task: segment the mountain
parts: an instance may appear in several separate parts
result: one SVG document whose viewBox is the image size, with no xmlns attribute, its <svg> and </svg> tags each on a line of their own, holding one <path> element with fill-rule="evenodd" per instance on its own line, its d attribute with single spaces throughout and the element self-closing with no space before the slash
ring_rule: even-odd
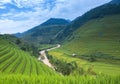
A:
<svg viewBox="0 0 120 84">
<path fill-rule="evenodd" d="M 78 66 L 82 66 L 87 67 L 88 65 L 92 65 L 94 66 L 94 70 L 107 73 L 108 74 L 115 73 L 119 74 L 120 72 L 118 71 L 117 73 L 117 69 L 114 68 L 110 65 L 118 66 L 116 65 L 120 65 L 120 4 L 112 4 L 110 3 L 112 2 L 108 3 L 99 7 L 93 9 L 89 11 L 83 15 L 77 18 L 73 21 L 59 34 L 56 37 L 53 41 L 54 41 L 57 43 L 59 43 L 60 42 L 62 46 L 59 49 L 52 51 L 49 52 L 50 55 L 57 58 L 57 59 L 61 59 L 67 61 L 74 61 L 79 62 L 78 64 Z M 110 66 L 112 68 L 110 70 Z M 116 67 L 118 68 L 120 66 Z M 78 60 L 79 58 L 79 61 Z M 108 68 L 109 67 L 109 70 Z M 114 71 L 111 71 L 112 70 Z"/>
<path fill-rule="evenodd" d="M 51 40 L 55 38 L 58 33 L 62 31 L 60 30 L 63 30 L 66 26 L 66 25 L 70 23 L 70 21 L 68 20 L 56 18 L 52 18 L 43 23 L 25 32 L 20 34 L 19 33 L 15 34 L 14 35 L 19 37 L 27 41 L 36 45 L 42 44 L 46 44 L 51 42 Z"/>
<path fill-rule="evenodd" d="M 12 34 L 15 36 L 20 38 L 21 37 L 21 33 L 17 32 L 19 33 Z"/>
<path fill-rule="evenodd" d="M 93 9 L 89 11 L 83 15 L 78 17 L 69 24 L 63 31 L 59 34 L 58 35 L 54 40 L 54 42 L 58 43 L 59 42 L 63 41 L 68 37 L 70 37 L 73 33 L 75 31 L 87 22 L 91 20 L 96 19 L 104 18 L 106 16 L 111 15 L 115 15 L 120 14 L 120 4 L 115 4 L 120 2 L 119 0 L 114 0 L 108 3 Z"/>
<path fill-rule="evenodd" d="M 120 0 L 113 0 L 109 3 L 112 4 L 120 4 Z"/>
<path fill-rule="evenodd" d="M 59 18 L 51 18 L 45 22 L 41 24 L 41 26 L 45 26 L 56 25 L 65 25 L 69 23 L 71 21 Z"/>
<path fill-rule="evenodd" d="M 86 23 L 80 27 L 75 31 L 73 33 L 70 37 L 66 39 L 66 44 L 64 45 L 64 49 L 67 50 L 67 49 L 74 53 L 78 54 L 78 56 L 97 56 L 99 59 L 99 57 L 104 58 L 106 57 L 107 59 L 111 58 L 109 59 L 120 59 L 120 46 L 119 48 L 120 44 L 120 14 L 118 15 L 112 15 L 106 16 L 102 18 L 91 20 Z"/>
<path fill-rule="evenodd" d="M 114 0 L 109 3 L 103 5 L 93 9 L 89 11 L 83 15 L 77 18 L 73 21 L 59 34 L 58 34 L 54 40 L 57 44 L 58 42 L 62 43 L 63 42 L 61 49 L 58 51 L 60 51 L 71 56 L 72 54 L 76 54 L 76 58 L 77 57 L 81 59 L 84 59 L 88 61 L 90 60 L 95 61 L 95 60 L 104 62 L 116 64 L 120 64 L 120 27 L 120 4 L 112 4 L 110 3 L 115 1 Z M 57 52 L 52 51 L 55 53 Z"/>
<path fill-rule="evenodd" d="M 95 72 L 101 72 L 109 75 L 112 74 L 119 74 L 120 72 L 120 68 L 118 69 L 119 66 L 116 65 L 120 65 L 120 14 L 115 14 L 113 15 L 109 15 L 102 18 L 99 18 L 93 19 L 87 22 L 73 32 L 71 33 L 73 34 L 68 36 L 70 37 L 65 38 L 64 43 L 61 44 L 61 47 L 55 50 L 49 52 L 49 55 L 55 57 L 55 58 L 63 60 L 69 62 L 77 62 L 78 66 L 83 67 L 86 69 L 86 67 L 93 65 L 94 67 Z M 116 68 L 114 67 L 117 66 Z"/>
</svg>

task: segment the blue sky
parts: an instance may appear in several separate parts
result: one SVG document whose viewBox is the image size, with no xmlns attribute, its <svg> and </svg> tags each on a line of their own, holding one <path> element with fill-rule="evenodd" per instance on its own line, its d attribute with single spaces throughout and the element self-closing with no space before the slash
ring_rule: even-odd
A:
<svg viewBox="0 0 120 84">
<path fill-rule="evenodd" d="M 7 33 L 11 34 L 12 33 L 23 32 L 31 28 L 40 24 L 50 18 L 63 18 L 72 20 L 79 16 L 80 16 L 89 10 L 93 8 L 108 2 L 112 0 L 0 0 L 0 33 L 5 34 L 3 33 Z"/>
</svg>

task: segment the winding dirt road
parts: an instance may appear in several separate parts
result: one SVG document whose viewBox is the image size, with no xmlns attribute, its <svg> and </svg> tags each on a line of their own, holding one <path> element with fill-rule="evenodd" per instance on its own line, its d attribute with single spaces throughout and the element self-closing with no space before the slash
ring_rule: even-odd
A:
<svg viewBox="0 0 120 84">
<path fill-rule="evenodd" d="M 51 63 L 50 64 L 48 57 L 47 59 L 46 51 L 48 51 L 56 49 L 62 46 L 59 44 L 55 47 L 51 48 L 44 50 L 43 50 L 39 52 L 40 54 L 39 58 L 37 59 L 41 61 L 48 66 L 54 70 L 54 68 Z"/>
</svg>

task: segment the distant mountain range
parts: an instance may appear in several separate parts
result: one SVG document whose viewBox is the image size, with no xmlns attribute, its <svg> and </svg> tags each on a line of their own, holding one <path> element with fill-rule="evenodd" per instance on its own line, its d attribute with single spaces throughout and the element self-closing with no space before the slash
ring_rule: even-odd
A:
<svg viewBox="0 0 120 84">
<path fill-rule="evenodd" d="M 62 47 L 59 50 L 63 51 L 63 56 L 65 52 L 66 53 L 74 53 L 78 56 L 75 57 L 81 58 L 87 60 L 91 60 L 91 58 L 95 60 L 105 62 L 119 64 L 120 54 L 120 17 L 120 1 L 116 0 L 112 0 L 112 1 L 108 3 L 93 9 L 89 11 L 83 15 L 79 17 L 74 20 L 69 24 L 68 24 L 66 28 L 59 33 L 53 41 L 53 42 L 57 43 L 61 43 Z M 108 59 L 109 61 L 109 62 L 107 61 Z"/>
<path fill-rule="evenodd" d="M 59 18 L 50 18 L 50 19 L 40 25 L 40 26 L 44 26 L 57 25 L 65 25 L 71 22 L 69 21 L 71 20 L 67 20 Z"/>
<path fill-rule="evenodd" d="M 16 36 L 23 39 L 36 45 L 38 44 L 38 45 L 42 43 L 46 44 L 51 42 L 51 40 L 55 38 L 58 33 L 62 31 L 60 30 L 63 30 L 66 26 L 67 25 L 70 23 L 70 20 L 67 20 L 59 18 L 52 18 L 43 23 L 27 31 L 23 33 L 19 33 L 13 34 Z"/>
<path fill-rule="evenodd" d="M 108 3 L 93 9 L 87 12 L 83 15 L 78 17 L 74 20 L 70 22 L 69 20 L 62 19 L 56 18 L 52 18 L 41 24 L 23 33 L 20 33 L 14 34 L 15 36 L 20 37 L 25 40 L 27 41 L 38 45 L 42 43 L 46 44 L 51 43 L 59 43 L 63 42 L 69 38 L 71 38 L 72 37 L 74 32 L 82 26 L 86 24 L 85 23 L 91 20 L 104 18 L 104 17 L 112 15 L 116 15 L 120 14 L 120 0 L 112 0 L 112 1 Z"/>
</svg>

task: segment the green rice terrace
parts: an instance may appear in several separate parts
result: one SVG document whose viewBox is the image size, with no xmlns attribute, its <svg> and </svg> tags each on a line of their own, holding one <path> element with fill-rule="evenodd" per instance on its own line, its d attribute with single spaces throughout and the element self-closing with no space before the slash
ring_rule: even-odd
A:
<svg viewBox="0 0 120 84">
<path fill-rule="evenodd" d="M 0 43 L 0 84 L 120 84 L 120 0 L 100 0 L 93 3 L 92 0 L 0 0 Z"/>
<path fill-rule="evenodd" d="M 13 74 L 18 74 L 33 75 L 31 74 L 38 75 L 47 74 L 51 75 L 56 73 L 54 72 L 48 68 L 48 67 L 41 63 L 36 60 L 37 59 L 31 56 L 27 53 L 19 49 L 13 44 L 2 39 L 0 39 L 0 71 L 6 73 L 6 74 L 10 74 L 15 73 Z"/>
<path fill-rule="evenodd" d="M 30 54 L 21 50 L 14 44 L 8 41 L 1 38 L 0 39 L 0 84 L 89 84 L 87 83 L 94 84 L 119 84 L 119 81 L 120 77 L 118 76 L 110 76 L 99 74 L 95 76 L 91 76 L 87 75 L 86 76 L 82 75 L 81 76 L 77 75 L 77 76 L 72 75 L 68 76 L 64 76 L 47 67 L 47 66 L 40 62 L 34 57 L 29 55 Z"/>
<path fill-rule="evenodd" d="M 110 76 L 102 74 L 99 74 L 95 76 L 89 75 L 79 75 L 73 76 L 75 75 L 64 76 L 47 67 L 47 66 L 40 62 L 34 57 L 30 56 L 28 53 L 21 50 L 14 44 L 10 42 L 0 38 L 0 84 L 119 84 L 119 82 L 120 76 Z"/>
</svg>

